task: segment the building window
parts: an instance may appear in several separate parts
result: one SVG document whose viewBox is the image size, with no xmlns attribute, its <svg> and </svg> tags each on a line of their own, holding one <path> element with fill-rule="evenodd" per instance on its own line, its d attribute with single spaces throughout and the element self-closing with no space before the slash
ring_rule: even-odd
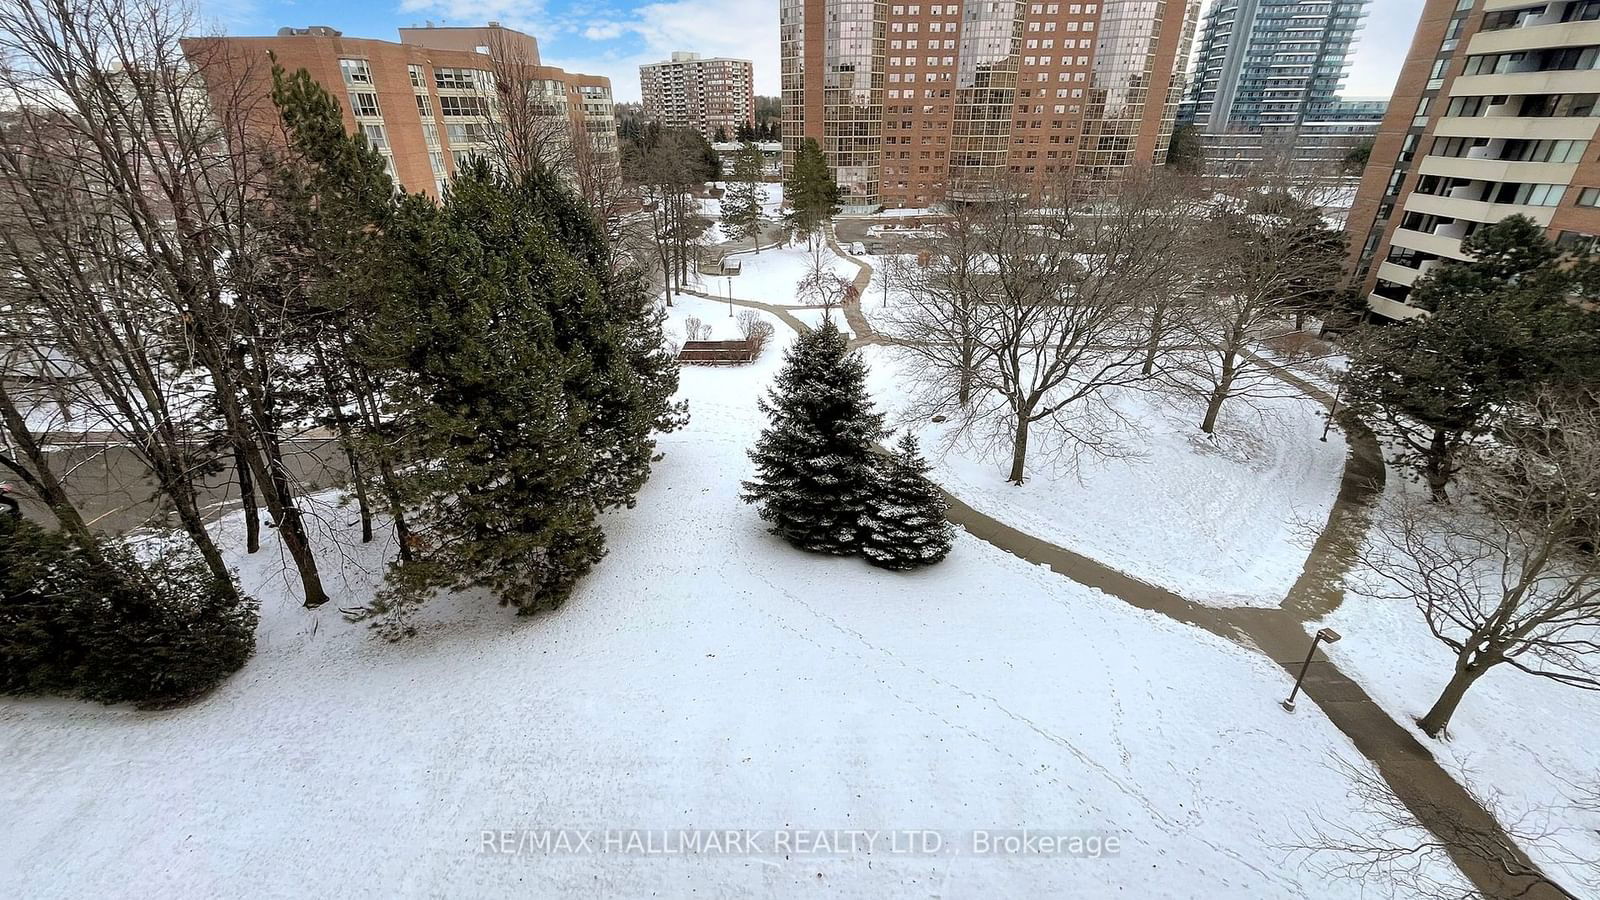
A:
<svg viewBox="0 0 1600 900">
<path fill-rule="evenodd" d="M 350 92 L 349 97 L 352 113 L 356 117 L 379 117 L 381 113 L 375 93 L 365 92 Z"/>
<path fill-rule="evenodd" d="M 380 150 L 388 149 L 388 145 L 384 125 L 368 123 L 361 126 L 363 133 L 371 146 Z"/>
<path fill-rule="evenodd" d="M 459 97 L 453 96 L 440 96 L 440 113 L 445 117 L 487 117 L 489 112 L 488 104 L 485 98 L 474 96 Z"/>
<path fill-rule="evenodd" d="M 1588 187 L 1582 189 L 1579 194 L 1576 201 L 1576 205 L 1586 207 L 1600 207 L 1600 188 Z"/>
<path fill-rule="evenodd" d="M 433 115 L 430 97 L 426 94 L 416 94 L 415 97 L 419 115 L 425 118 L 431 118 Z"/>
<path fill-rule="evenodd" d="M 408 69 L 411 85 L 415 88 L 425 88 L 426 84 L 422 67 L 417 64 L 408 65 Z"/>
<path fill-rule="evenodd" d="M 340 59 L 339 63 L 344 82 L 348 85 L 372 85 L 371 71 L 366 60 L 356 59 Z"/>
</svg>

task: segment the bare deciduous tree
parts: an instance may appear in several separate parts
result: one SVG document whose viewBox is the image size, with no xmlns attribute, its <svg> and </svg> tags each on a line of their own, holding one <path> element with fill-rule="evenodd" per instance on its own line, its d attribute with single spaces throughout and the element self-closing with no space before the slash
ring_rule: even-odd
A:
<svg viewBox="0 0 1600 900">
<path fill-rule="evenodd" d="M 8 263 L 38 278 L 29 290 L 57 306 L 63 325 L 54 332 L 132 432 L 168 432 L 159 443 L 175 455 L 157 470 L 208 563 L 221 565 L 189 505 L 194 494 L 181 483 L 194 468 L 182 455 L 189 440 L 164 388 L 181 373 L 202 372 L 227 441 L 242 454 L 298 573 L 308 607 L 327 601 L 282 447 L 286 411 L 280 401 L 282 312 L 258 300 L 240 271 L 255 241 L 247 209 L 265 174 L 250 141 L 264 100 L 241 87 L 249 82 L 210 57 L 215 44 L 182 41 L 196 30 L 187 8 L 155 0 L 111 4 L 90 0 L 8 0 L 0 6 L 0 53 L 7 62 L 0 85 L 23 127 L 10 130 L 10 180 L 33 208 L 27 232 L 13 241 Z M 72 151 L 56 157 L 53 179 L 72 188 L 65 223 L 45 221 L 62 203 L 47 197 L 34 165 L 64 144 Z"/>
<path fill-rule="evenodd" d="M 1358 555 L 1370 591 L 1379 597 L 1414 602 L 1432 634 L 1457 655 L 1453 671 L 1442 692 L 1418 724 L 1429 736 L 1441 737 L 1468 690 L 1481 676 L 1501 665 L 1570 686 L 1600 691 L 1600 562 L 1594 554 L 1600 540 L 1600 398 L 1592 392 L 1545 392 L 1536 396 L 1501 432 L 1495 446 L 1474 448 L 1463 470 L 1464 479 L 1478 488 L 1481 504 L 1450 507 L 1406 496 L 1383 509 L 1369 543 Z"/>
<path fill-rule="evenodd" d="M 667 305 L 671 305 L 673 290 L 682 288 L 688 282 L 692 263 L 698 259 L 701 242 L 710 222 L 700 213 L 692 191 L 704 181 L 691 142 L 683 132 L 652 129 L 631 155 L 627 174 L 642 194 L 649 221 L 650 241 L 663 276 Z"/>
<path fill-rule="evenodd" d="M 758 355 L 775 332 L 774 326 L 754 310 L 746 309 L 739 312 L 736 320 L 737 326 L 743 339 L 752 351 L 753 355 Z"/>
<path fill-rule="evenodd" d="M 1468 791 L 1483 798 L 1495 821 L 1494 825 L 1468 819 L 1449 807 L 1418 797 L 1411 802 L 1426 804 L 1421 811 L 1430 828 L 1420 829 L 1417 817 L 1372 770 L 1336 761 L 1332 766 L 1350 783 L 1353 800 L 1374 819 L 1359 829 L 1322 819 L 1296 828 L 1294 838 L 1278 848 L 1329 877 L 1368 882 L 1389 891 L 1399 888 L 1429 900 L 1484 900 L 1485 895 L 1455 874 L 1464 867 L 1503 884 L 1507 893 L 1497 896 L 1579 898 L 1579 894 L 1562 885 L 1528 859 L 1524 849 L 1537 849 L 1543 857 L 1565 861 L 1577 869 L 1593 869 L 1592 861 L 1580 859 L 1564 846 L 1549 821 L 1571 811 L 1545 807 L 1517 814 L 1468 782 Z M 1575 790 L 1569 805 L 1593 813 L 1600 813 L 1592 788 Z M 1600 890 L 1599 872 L 1582 887 Z"/>
<path fill-rule="evenodd" d="M 795 286 L 795 299 L 800 303 L 822 308 L 826 316 L 853 298 L 853 281 L 836 273 L 832 265 L 833 255 L 825 241 L 817 240 L 808 244 L 807 269 Z"/>
<path fill-rule="evenodd" d="M 973 211 L 929 257 L 935 272 L 920 289 L 910 271 L 899 272 L 908 303 L 899 317 L 899 333 L 914 361 L 912 373 L 928 411 L 953 411 L 954 436 L 970 436 L 1010 454 L 1009 481 L 1024 481 L 1034 427 L 1048 425 L 1048 452 L 1115 452 L 1104 418 L 1116 414 L 1106 400 L 1110 389 L 1143 381 L 1147 298 L 1170 293 L 1189 276 L 1182 248 L 1189 222 L 1172 214 L 1171 194 L 1161 178 L 1138 172 L 1085 205 L 1037 209 L 1024 189 L 1001 191 L 994 202 Z"/>
<path fill-rule="evenodd" d="M 584 137 L 575 127 L 569 114 L 564 85 L 539 77 L 536 51 L 530 40 L 516 33 L 492 25 L 486 38 L 491 82 L 480 93 L 491 109 L 480 120 L 492 160 L 514 179 L 539 171 L 572 172 Z"/>
<path fill-rule="evenodd" d="M 1212 434 L 1223 405 L 1230 400 L 1247 402 L 1285 394 L 1286 388 L 1256 356 L 1263 343 L 1292 330 L 1291 321 L 1316 302 L 1331 297 L 1341 274 L 1343 238 L 1323 223 L 1320 210 L 1283 186 L 1244 178 L 1232 183 L 1198 235 L 1199 278 L 1189 300 L 1177 312 L 1173 338 L 1186 346 L 1175 355 L 1167 373 L 1178 388 L 1196 393 L 1205 405 L 1200 430 Z"/>
</svg>

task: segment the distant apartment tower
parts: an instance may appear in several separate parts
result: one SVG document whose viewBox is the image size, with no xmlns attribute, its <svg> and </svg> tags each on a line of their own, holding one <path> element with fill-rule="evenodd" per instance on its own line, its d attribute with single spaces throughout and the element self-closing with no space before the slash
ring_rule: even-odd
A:
<svg viewBox="0 0 1600 900">
<path fill-rule="evenodd" d="M 448 180 L 472 154 L 487 154 L 502 100 L 495 84 L 495 70 L 515 75 L 534 101 L 523 106 L 552 122 L 552 133 L 571 141 L 559 155 L 590 154 L 597 165 L 616 166 L 618 151 L 610 80 L 541 65 L 534 37 L 492 23 L 484 27 L 432 27 L 400 29 L 401 42 L 346 37 L 329 27 L 283 28 L 274 36 L 185 39 L 183 46 L 190 59 L 204 66 L 214 102 L 235 102 L 240 95 L 251 99 L 256 127 L 277 128 L 269 99 L 271 86 L 269 53 L 288 70 L 303 68 L 340 101 L 348 130 L 363 133 L 387 160 L 391 176 L 406 189 L 441 198 Z"/>
<path fill-rule="evenodd" d="M 1304 161 L 1334 161 L 1374 133 L 1384 111 L 1367 104 L 1348 103 L 1337 98 L 1350 64 L 1350 50 L 1365 18 L 1370 0 L 1214 0 L 1201 25 L 1194 70 L 1178 120 L 1197 126 L 1209 159 L 1259 160 L 1275 145 Z"/>
<path fill-rule="evenodd" d="M 753 127 L 755 122 L 753 64 L 747 60 L 724 58 L 702 59 L 698 53 L 673 52 L 670 60 L 640 66 L 642 106 L 647 120 L 658 121 L 665 127 L 694 129 L 710 140 L 714 140 L 720 128 L 728 141 L 735 138 L 741 126 Z"/>
<path fill-rule="evenodd" d="M 986 199 L 1003 181 L 1020 182 L 1037 191 L 1086 195 L 1138 165 L 1163 165 L 1183 87 L 1182 73 L 1200 0 L 1109 0 L 1039 3 L 999 0 L 925 4 L 861 0 L 779 0 L 783 140 L 786 169 L 805 138 L 816 138 L 834 169 L 847 208 L 918 207 Z"/>
<path fill-rule="evenodd" d="M 1377 316 L 1399 320 L 1420 314 L 1407 300 L 1413 284 L 1442 260 L 1463 260 L 1462 241 L 1484 225 L 1518 213 L 1542 224 L 1559 244 L 1592 243 L 1600 232 L 1600 159 L 1594 143 L 1600 110 L 1600 0 L 1428 0 L 1349 217 L 1352 283 L 1367 295 L 1369 309 Z"/>
</svg>

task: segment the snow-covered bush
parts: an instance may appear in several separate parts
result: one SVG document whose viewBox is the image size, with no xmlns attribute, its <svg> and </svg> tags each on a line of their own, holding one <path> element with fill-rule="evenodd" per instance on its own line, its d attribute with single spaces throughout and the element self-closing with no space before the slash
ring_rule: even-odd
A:
<svg viewBox="0 0 1600 900">
<path fill-rule="evenodd" d="M 877 477 L 861 519 L 862 554 L 872 565 L 895 570 L 907 570 L 940 562 L 947 556 L 953 544 L 954 530 L 947 518 L 947 505 L 938 487 L 926 477 L 931 468 L 922 456 L 914 436 L 908 432 L 899 440 L 895 453 L 878 458 Z"/>
<path fill-rule="evenodd" d="M 138 554 L 124 544 L 104 540 L 92 554 L 63 534 L 23 521 L 1 522 L 0 551 L 0 694 L 59 694 L 110 703 L 129 701 L 145 706 L 169 705 L 199 696 L 243 665 L 253 650 L 256 606 L 217 582 L 198 554 L 186 544 L 170 541 L 145 545 Z"/>
</svg>

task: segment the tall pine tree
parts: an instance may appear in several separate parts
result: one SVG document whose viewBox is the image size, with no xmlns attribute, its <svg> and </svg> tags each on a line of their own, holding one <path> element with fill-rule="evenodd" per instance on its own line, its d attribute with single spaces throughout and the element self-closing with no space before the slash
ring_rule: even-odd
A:
<svg viewBox="0 0 1600 900">
<path fill-rule="evenodd" d="M 660 317 L 638 273 L 611 274 L 601 233 L 582 203 L 555 176 L 539 171 L 514 184 L 477 159 L 458 174 L 444 208 L 434 212 L 424 203 L 407 203 L 395 224 L 398 239 L 411 248 L 403 287 L 379 326 L 395 335 L 411 377 L 407 391 L 392 394 L 418 461 L 403 474 L 419 535 L 413 560 L 395 565 L 379 610 L 411 606 L 437 589 L 484 588 L 523 614 L 559 605 L 605 551 L 598 512 L 631 502 L 649 473 L 654 431 L 676 426 L 683 411 L 669 400 L 676 387 L 676 363 L 661 350 Z"/>
<path fill-rule="evenodd" d="M 818 229 L 839 211 L 840 191 L 820 146 L 814 138 L 806 138 L 798 151 L 794 165 L 785 183 L 785 201 L 789 207 L 785 217 L 785 224 L 791 233 L 805 235 L 808 242 L 813 240 Z"/>
<path fill-rule="evenodd" d="M 762 180 L 763 159 L 759 149 L 754 143 L 746 141 L 736 157 L 733 171 L 721 202 L 723 223 L 727 232 L 737 239 L 750 239 L 759 254 L 763 199 Z"/>
<path fill-rule="evenodd" d="M 884 436 L 883 415 L 872 410 L 867 388 L 865 363 L 848 349 L 847 339 L 829 318 L 821 326 L 801 336 L 787 353 L 784 368 L 760 405 L 771 421 L 750 453 L 758 468 L 757 478 L 744 483 L 744 501 L 758 504 L 761 517 L 771 524 L 771 531 L 803 550 L 836 555 L 855 554 L 861 546 L 861 521 L 876 481 L 872 445 Z"/>
<path fill-rule="evenodd" d="M 940 489 L 926 477 L 930 467 L 921 454 L 915 437 L 907 431 L 898 443 L 895 454 L 879 458 L 878 480 L 862 519 L 862 553 L 873 565 L 896 570 L 904 570 L 937 563 L 947 555 L 952 545 L 955 530 L 946 518 L 948 508 Z"/>
</svg>

